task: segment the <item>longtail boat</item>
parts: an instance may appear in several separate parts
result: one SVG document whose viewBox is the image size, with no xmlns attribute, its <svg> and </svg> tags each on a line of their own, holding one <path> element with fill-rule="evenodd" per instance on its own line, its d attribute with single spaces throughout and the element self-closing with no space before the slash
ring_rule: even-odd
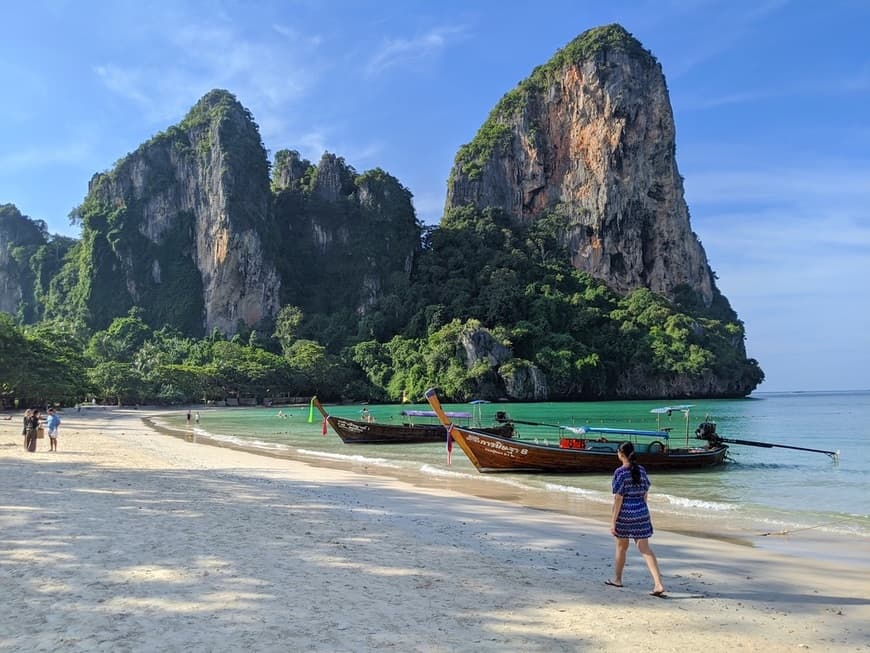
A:
<svg viewBox="0 0 870 653">
<path fill-rule="evenodd" d="M 426 398 L 453 439 L 480 472 L 518 472 L 568 474 L 599 472 L 611 473 L 620 464 L 616 452 L 620 443 L 627 440 L 633 442 L 638 462 L 649 470 L 691 470 L 711 467 L 722 464 L 725 460 L 728 449 L 726 445 L 711 439 L 699 447 L 676 447 L 670 445 L 670 433 L 666 430 L 645 430 L 593 427 L 558 427 L 572 437 L 560 437 L 556 443 L 537 443 L 516 438 L 511 439 L 456 425 L 442 408 L 434 389 L 426 391 Z"/>
<path fill-rule="evenodd" d="M 404 410 L 401 415 L 407 420 L 400 424 L 387 424 L 364 420 L 357 420 L 330 415 L 315 396 L 312 403 L 345 444 L 414 444 L 435 442 L 444 443 L 447 436 L 445 427 L 439 423 L 413 423 L 413 418 L 426 417 L 438 418 L 433 411 Z M 489 432 L 509 441 L 515 432 L 512 424 L 507 423 L 481 428 L 479 432 Z M 450 415 L 447 419 L 471 419 L 471 413 L 457 412 Z"/>
</svg>

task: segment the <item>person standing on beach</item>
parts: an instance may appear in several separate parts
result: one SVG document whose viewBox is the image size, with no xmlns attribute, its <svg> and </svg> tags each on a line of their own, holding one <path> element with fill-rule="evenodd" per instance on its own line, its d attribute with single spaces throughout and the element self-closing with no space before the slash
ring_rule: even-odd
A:
<svg viewBox="0 0 870 653">
<path fill-rule="evenodd" d="M 196 425 L 198 425 L 200 422 L 200 413 L 197 411 L 195 414 L 194 420 Z"/>
<path fill-rule="evenodd" d="M 48 413 L 49 415 L 46 422 L 50 444 L 50 451 L 57 452 L 57 441 L 59 425 L 61 421 L 60 417 L 56 413 L 54 408 L 49 408 Z"/>
<path fill-rule="evenodd" d="M 36 450 L 37 431 L 39 427 L 39 413 L 38 409 L 33 409 L 30 415 L 26 417 L 24 421 L 25 437 L 25 442 L 26 450 L 30 452 L 35 452 Z"/>
<path fill-rule="evenodd" d="M 653 529 L 647 502 L 647 493 L 651 485 L 645 469 L 636 462 L 634 447 L 631 442 L 624 442 L 619 446 L 617 454 L 622 465 L 615 470 L 612 481 L 612 490 L 614 497 L 612 512 L 611 533 L 616 539 L 615 566 L 613 579 L 605 581 L 608 586 L 622 587 L 622 577 L 629 545 L 629 538 L 634 539 L 653 579 L 654 585 L 651 595 L 660 598 L 667 598 L 658 565 L 657 559 L 648 542 L 653 533 Z"/>
<path fill-rule="evenodd" d="M 27 433 L 28 421 L 32 414 L 32 409 L 27 408 L 24 414 L 22 434 L 24 438 L 24 446 L 27 450 L 28 442 Z"/>
</svg>

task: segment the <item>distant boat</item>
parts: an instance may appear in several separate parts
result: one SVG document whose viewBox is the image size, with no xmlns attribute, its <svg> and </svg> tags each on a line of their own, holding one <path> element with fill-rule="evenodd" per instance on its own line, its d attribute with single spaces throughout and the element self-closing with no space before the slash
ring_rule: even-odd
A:
<svg viewBox="0 0 870 653">
<path fill-rule="evenodd" d="M 332 428 L 346 444 L 414 444 L 435 442 L 442 443 L 446 442 L 447 433 L 445 427 L 439 423 L 413 423 L 413 418 L 438 418 L 434 411 L 402 410 L 401 415 L 407 420 L 402 424 L 387 424 L 364 420 L 356 420 L 330 415 L 316 397 L 311 401 Z M 514 434 L 513 424 L 502 424 L 489 427 L 483 427 L 480 431 L 497 434 L 508 441 Z M 452 419 L 471 419 L 472 413 L 459 412 L 461 413 L 450 413 Z"/>
<path fill-rule="evenodd" d="M 442 408 L 434 389 L 426 392 L 427 399 L 441 421 L 449 430 L 450 435 L 480 472 L 516 472 L 570 474 L 597 472 L 610 473 L 620 465 L 616 452 L 620 442 L 633 441 L 638 463 L 651 471 L 674 470 L 691 470 L 713 467 L 724 463 L 728 449 L 727 445 L 712 441 L 697 447 L 675 447 L 670 445 L 670 433 L 665 430 L 644 430 L 594 427 L 558 427 L 564 435 L 557 443 L 541 444 L 524 440 L 503 438 L 497 435 L 456 425 Z"/>
</svg>

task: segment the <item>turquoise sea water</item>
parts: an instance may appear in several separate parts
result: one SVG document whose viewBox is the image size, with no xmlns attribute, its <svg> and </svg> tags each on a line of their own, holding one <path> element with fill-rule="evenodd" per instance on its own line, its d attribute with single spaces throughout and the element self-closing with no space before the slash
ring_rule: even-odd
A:
<svg viewBox="0 0 870 653">
<path fill-rule="evenodd" d="M 649 502 L 659 523 L 675 517 L 687 531 L 762 542 L 763 537 L 849 536 L 870 552 L 870 392 L 808 392 L 804 393 L 759 393 L 743 400 L 705 400 L 679 402 L 693 404 L 688 421 L 689 436 L 708 415 L 723 437 L 840 451 L 839 463 L 820 453 L 731 445 L 727 465 L 709 470 L 686 473 L 655 473 Z M 330 429 L 324 437 L 319 413 L 308 423 L 309 407 L 203 409 L 196 436 L 270 454 L 300 457 L 310 461 L 340 461 L 388 475 L 392 473 L 430 485 L 464 478 L 509 489 L 509 496 L 533 495 L 553 499 L 557 509 L 600 518 L 611 502 L 609 473 L 566 476 L 515 474 L 479 474 L 458 447 L 454 447 L 452 465 L 447 465 L 444 445 L 345 445 Z M 496 403 L 483 406 L 483 423 L 490 423 L 495 412 L 502 409 L 515 419 L 565 425 L 617 426 L 646 429 L 658 427 L 651 409 L 667 405 L 661 402 L 629 401 L 576 403 Z M 399 423 L 402 408 L 428 409 L 428 405 L 368 405 L 377 421 Z M 682 413 L 663 416 L 660 426 L 671 428 L 672 442 L 685 443 L 686 423 Z M 554 429 L 520 425 L 519 436 L 524 439 L 550 439 L 558 436 Z M 358 419 L 361 406 L 326 406 L 330 414 Z M 165 418 L 166 425 L 184 430 L 185 411 Z M 472 410 L 468 404 L 445 404 L 446 410 Z M 278 417 L 279 409 L 290 417 Z"/>
</svg>

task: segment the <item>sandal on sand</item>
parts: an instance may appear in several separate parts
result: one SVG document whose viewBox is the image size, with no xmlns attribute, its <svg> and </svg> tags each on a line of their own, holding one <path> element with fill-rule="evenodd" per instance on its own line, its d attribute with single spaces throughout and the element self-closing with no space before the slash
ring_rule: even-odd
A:
<svg viewBox="0 0 870 653">
<path fill-rule="evenodd" d="M 623 586 L 622 584 L 618 584 L 610 580 L 608 580 L 604 581 L 605 586 L 606 585 L 618 588 L 622 588 Z"/>
<path fill-rule="evenodd" d="M 657 598 L 661 598 L 665 599 L 668 598 L 668 597 L 664 590 L 660 591 L 654 591 L 650 592 L 650 595 L 655 597 Z"/>
</svg>

